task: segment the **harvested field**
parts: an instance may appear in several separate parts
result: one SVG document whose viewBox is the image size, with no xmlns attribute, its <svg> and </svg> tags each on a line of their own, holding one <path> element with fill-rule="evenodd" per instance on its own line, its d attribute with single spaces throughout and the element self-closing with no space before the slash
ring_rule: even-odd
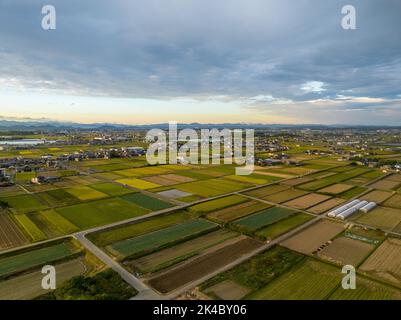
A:
<svg viewBox="0 0 401 320">
<path fill-rule="evenodd" d="M 330 199 L 330 196 L 328 196 L 312 193 L 313 194 L 308 194 L 284 203 L 284 205 L 295 208 L 300 209 L 306 209 L 320 203 L 329 199 Z"/>
<path fill-rule="evenodd" d="M 330 296 L 329 300 L 401 300 L 401 291 L 389 286 L 367 279 L 363 277 L 358 277 L 356 288 L 355 290 L 344 290 L 341 286 Z"/>
<path fill-rule="evenodd" d="M 308 192 L 301 190 L 293 189 L 289 189 L 284 191 L 267 196 L 262 198 L 262 199 L 273 202 L 274 203 L 282 203 L 298 197 L 300 197 L 308 193 Z"/>
<path fill-rule="evenodd" d="M 270 225 L 276 222 L 284 219 L 294 214 L 295 211 L 288 209 L 277 207 L 272 207 L 274 208 L 267 209 L 259 213 L 254 214 L 238 220 L 233 223 L 240 227 L 250 231 L 254 231 L 268 225 Z"/>
<path fill-rule="evenodd" d="M 255 200 L 251 200 L 246 202 L 216 211 L 209 213 L 207 217 L 213 220 L 216 220 L 220 222 L 229 222 L 234 220 L 248 215 L 271 207 L 271 205 L 261 202 Z"/>
<path fill-rule="evenodd" d="M 388 191 L 376 190 L 374 190 L 364 195 L 359 199 L 364 200 L 366 200 L 372 202 L 372 201 L 377 203 L 379 204 L 389 198 L 392 194 L 392 192 Z"/>
<path fill-rule="evenodd" d="M 192 195 L 191 193 L 185 192 L 175 189 L 165 190 L 167 191 L 158 192 L 157 194 L 163 197 L 170 199 L 176 199 L 184 197 L 187 197 Z"/>
<path fill-rule="evenodd" d="M 379 228 L 383 230 L 391 230 L 395 228 L 401 221 L 401 210 L 383 207 L 378 207 L 367 213 L 365 213 L 358 217 L 356 221 L 360 223 Z"/>
<path fill-rule="evenodd" d="M 172 265 L 190 258 L 201 253 L 201 251 L 238 235 L 238 233 L 222 229 L 215 231 L 191 240 L 189 240 L 174 246 L 154 253 L 132 261 L 132 265 L 144 272 L 153 272 Z"/>
<path fill-rule="evenodd" d="M 375 276 L 394 283 L 401 286 L 401 239 L 389 238 L 384 241 L 376 251 L 364 262 L 360 268 L 360 271 L 366 272 Z"/>
<path fill-rule="evenodd" d="M 356 267 L 375 249 L 374 245 L 364 242 L 346 237 L 338 237 L 330 244 L 317 254 L 321 257 L 342 265 L 351 265 Z"/>
<path fill-rule="evenodd" d="M 313 218 L 312 216 L 304 213 L 297 213 L 292 216 L 286 219 L 277 222 L 264 228 L 263 228 L 256 232 L 256 235 L 260 238 L 264 240 L 273 239 L 289 231 L 310 220 Z"/>
<path fill-rule="evenodd" d="M 2 187 L 0 189 L 0 197 L 16 196 L 17 195 L 26 194 L 26 192 L 21 188 L 17 185 L 12 185 L 14 186 Z"/>
<path fill-rule="evenodd" d="M 249 238 L 243 238 L 233 243 L 214 251 L 209 252 L 186 263 L 148 280 L 149 284 L 158 291 L 162 293 L 167 293 L 185 285 L 223 267 L 249 253 L 261 247 L 263 243 Z"/>
<path fill-rule="evenodd" d="M 29 242 L 24 235 L 14 222 L 6 212 L 0 212 L 0 250 L 20 246 Z"/>
<path fill-rule="evenodd" d="M 386 176 L 386 180 L 395 181 L 401 183 L 401 174 L 393 174 L 387 177 Z"/>
<path fill-rule="evenodd" d="M 234 281 L 230 280 L 225 280 L 223 281 L 210 287 L 203 291 L 207 294 L 212 294 L 223 300 L 239 300 L 246 296 L 246 295 L 252 290 L 248 288 L 241 285 Z"/>
<path fill-rule="evenodd" d="M 335 184 L 324 188 L 319 190 L 319 192 L 324 193 L 335 194 L 333 195 L 339 194 L 348 190 L 354 187 L 354 186 L 346 184 L 341 184 Z"/>
<path fill-rule="evenodd" d="M 313 178 L 306 176 L 304 177 L 296 178 L 280 182 L 280 184 L 290 186 L 294 186 L 302 184 L 310 181 L 314 179 Z"/>
<path fill-rule="evenodd" d="M 44 276 L 40 270 L 26 274 L 24 274 L 8 280 L 0 282 L 0 300 L 25 300 L 32 299 L 40 295 L 47 293 L 49 291 L 42 289 L 41 283 Z M 61 286 L 65 281 L 75 276 L 82 275 L 87 271 L 87 267 L 81 259 L 76 259 L 59 264 L 55 265 L 57 277 L 57 286 Z"/>
<path fill-rule="evenodd" d="M 205 213 L 224 208 L 234 205 L 246 202 L 249 202 L 249 199 L 245 197 L 238 195 L 230 195 L 230 196 L 219 198 L 214 200 L 208 201 L 192 206 L 187 209 L 191 212 L 200 213 Z"/>
<path fill-rule="evenodd" d="M 325 212 L 345 202 L 345 199 L 333 198 L 319 204 L 312 207 L 307 210 L 315 214 L 320 214 Z"/>
<path fill-rule="evenodd" d="M 383 178 L 385 179 L 380 180 L 369 185 L 369 187 L 378 189 L 387 190 L 391 190 L 396 188 L 401 182 L 399 181 L 390 180 L 387 178 Z"/>
<path fill-rule="evenodd" d="M 341 270 L 333 266 L 313 260 L 308 260 L 299 267 L 284 274 L 265 287 L 249 296 L 247 297 L 250 299 L 261 300 L 325 300 L 331 293 L 341 282 L 342 277 Z"/>
<path fill-rule="evenodd" d="M 383 206 L 384 206 L 401 209 L 401 194 L 395 194 L 390 198 L 386 200 L 383 204 Z"/>
<path fill-rule="evenodd" d="M 244 194 L 254 197 L 260 198 L 289 189 L 289 187 L 288 186 L 278 185 L 270 185 L 272 186 L 268 186 L 260 188 L 245 192 Z"/>
<path fill-rule="evenodd" d="M 335 222 L 328 220 L 321 220 L 304 230 L 298 233 L 286 240 L 281 243 L 282 245 L 291 249 L 302 253 L 309 254 L 315 251 L 324 244 L 331 239 L 344 230 L 344 224 Z"/>
<path fill-rule="evenodd" d="M 154 251 L 157 249 L 171 245 L 177 242 L 186 240 L 217 228 L 217 224 L 204 220 L 192 220 L 186 221 L 180 224 L 146 234 L 119 242 L 115 243 L 108 248 L 111 252 L 116 254 L 119 258 L 132 257 L 138 257 Z"/>
</svg>

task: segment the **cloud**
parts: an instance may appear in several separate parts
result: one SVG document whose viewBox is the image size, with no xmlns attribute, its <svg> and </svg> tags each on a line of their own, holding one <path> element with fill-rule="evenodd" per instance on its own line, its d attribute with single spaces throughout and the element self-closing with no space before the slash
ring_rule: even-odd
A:
<svg viewBox="0 0 401 320">
<path fill-rule="evenodd" d="M 322 87 L 326 84 L 320 81 L 309 81 L 301 85 L 300 89 L 306 92 L 307 93 L 319 93 L 328 90 Z"/>
<path fill-rule="evenodd" d="M 318 95 L 329 100 L 336 112 L 345 114 L 345 108 L 336 107 L 341 103 L 352 104 L 345 97 L 352 95 L 353 105 L 362 104 L 369 101 L 356 101 L 357 97 L 384 100 L 372 102 L 378 110 L 400 94 L 401 76 L 401 44 L 399 32 L 401 28 L 401 1 L 391 1 L 382 3 L 372 0 L 349 2 L 357 7 L 357 30 L 345 31 L 341 27 L 343 1 L 293 0 L 272 1 L 260 0 L 241 1 L 173 0 L 167 3 L 162 0 L 137 1 L 77 0 L 52 0 L 57 12 L 57 30 L 46 32 L 40 27 L 42 0 L 2 0 L 0 6 L 0 91 L 13 90 L 23 93 L 34 92 L 80 96 L 170 100 L 174 99 L 236 101 L 242 105 L 264 105 L 292 109 L 294 105 L 315 106 L 324 102 L 313 101 Z M 310 119 L 327 117 L 324 111 L 314 109 Z M 347 121 L 360 121 L 359 116 L 347 113 Z M 304 119 L 307 114 L 295 113 L 290 119 Z M 401 121 L 401 117 L 394 111 L 392 121 Z M 372 114 L 368 121 L 376 120 Z"/>
</svg>

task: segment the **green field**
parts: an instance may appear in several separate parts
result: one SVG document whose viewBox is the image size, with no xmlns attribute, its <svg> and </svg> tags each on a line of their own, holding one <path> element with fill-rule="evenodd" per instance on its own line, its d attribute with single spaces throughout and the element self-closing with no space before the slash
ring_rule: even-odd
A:
<svg viewBox="0 0 401 320">
<path fill-rule="evenodd" d="M 192 206 L 188 209 L 190 212 L 201 213 L 205 213 L 224 208 L 230 206 L 248 201 L 249 201 L 249 199 L 245 197 L 238 195 L 233 195 L 225 197 L 205 202 Z"/>
<path fill-rule="evenodd" d="M 72 252 L 71 246 L 64 242 L 55 245 L 42 248 L 38 249 L 33 249 L 29 251 L 23 253 L 15 254 L 11 256 L 0 256 L 0 277 L 11 274 L 17 272 L 29 269 L 37 266 L 41 266 L 47 263 L 65 258 L 74 253 Z"/>
<path fill-rule="evenodd" d="M 159 187 L 161 185 L 135 178 L 125 178 L 127 179 L 122 179 L 116 180 L 117 182 L 130 187 L 135 188 L 142 190 L 145 190 Z"/>
<path fill-rule="evenodd" d="M 51 190 L 44 192 L 43 192 L 36 194 L 40 199 L 47 203 L 48 203 L 48 205 L 53 207 L 56 206 L 71 205 L 76 203 L 79 202 L 79 199 L 67 192 L 63 189 L 54 189 L 56 190 Z"/>
<path fill-rule="evenodd" d="M 100 184 L 96 184 L 90 185 L 91 188 L 106 194 L 110 196 L 120 196 L 135 192 L 133 191 L 116 184 L 112 183 L 98 183 Z"/>
<path fill-rule="evenodd" d="M 45 209 L 48 207 L 47 206 L 39 201 L 34 195 L 30 195 L 26 194 L 27 195 L 21 195 L 10 197 L 0 198 L 0 200 L 7 202 L 13 211 L 20 213 L 26 213 Z"/>
<path fill-rule="evenodd" d="M 169 208 L 173 206 L 173 205 L 167 202 L 160 200 L 156 198 L 152 197 L 139 193 L 132 193 L 134 194 L 130 194 L 122 196 L 121 199 L 125 199 L 124 200 L 147 209 L 152 211 L 156 211 Z"/>
<path fill-rule="evenodd" d="M 207 216 L 209 219 L 218 221 L 220 223 L 224 223 L 229 222 L 259 211 L 272 207 L 273 206 L 256 200 L 252 200 L 245 203 L 229 207 L 216 211 L 209 213 Z"/>
<path fill-rule="evenodd" d="M 367 190 L 367 188 L 358 186 L 351 189 L 340 194 L 339 197 L 343 198 L 344 199 L 350 199 L 359 195 Z"/>
<path fill-rule="evenodd" d="M 286 219 L 279 221 L 260 230 L 256 232 L 257 236 L 263 239 L 273 239 L 287 232 L 308 221 L 312 219 L 312 216 L 304 213 L 298 213 Z"/>
<path fill-rule="evenodd" d="M 178 212 L 169 214 L 158 217 L 152 218 L 152 219 L 137 223 L 128 225 L 99 233 L 90 234 L 88 237 L 98 246 L 104 246 L 126 239 L 134 237 L 160 229 L 168 227 L 172 225 L 177 224 L 183 221 L 188 219 L 189 217 L 183 210 Z"/>
<path fill-rule="evenodd" d="M 340 269 L 330 265 L 312 260 L 308 260 L 300 266 L 287 272 L 269 284 L 267 286 L 248 296 L 249 299 L 262 300 L 321 300 L 325 299 L 341 284 L 341 280 L 343 276 Z"/>
<path fill-rule="evenodd" d="M 17 173 L 15 178 L 16 182 L 19 182 L 30 181 L 31 179 L 36 177 L 36 173 L 34 172 L 20 172 L 22 173 Z"/>
<path fill-rule="evenodd" d="M 111 250 L 116 253 L 121 257 L 137 257 L 144 254 L 153 252 L 155 250 L 180 241 L 194 237 L 199 234 L 216 229 L 217 225 L 206 220 L 200 220 L 190 220 L 177 225 L 173 226 L 150 233 L 116 243 L 111 246 Z"/>
<path fill-rule="evenodd" d="M 114 222 L 131 218 L 145 214 L 149 212 L 148 210 L 118 198 L 112 198 L 79 204 L 68 207 L 59 208 L 55 210 L 73 224 L 82 229 L 85 229 L 106 224 L 109 224 Z"/>
<path fill-rule="evenodd" d="M 298 264 L 306 258 L 301 255 L 279 246 L 276 246 L 268 250 L 255 256 L 243 263 L 206 281 L 201 286 L 202 291 L 218 283 L 220 283 L 226 280 L 230 280 L 243 286 L 250 289 L 253 292 L 265 287 L 269 283 L 294 266 Z"/>
<path fill-rule="evenodd" d="M 277 207 L 274 207 L 263 211 L 246 217 L 235 221 L 234 224 L 249 231 L 254 231 L 263 227 L 269 225 L 293 215 L 295 211 L 289 209 Z"/>
<path fill-rule="evenodd" d="M 221 179 L 210 179 L 208 180 L 204 180 L 186 183 L 174 186 L 177 189 L 186 192 L 199 195 L 203 197 L 210 197 L 232 192 L 241 190 L 250 186 L 242 183 Z"/>
</svg>

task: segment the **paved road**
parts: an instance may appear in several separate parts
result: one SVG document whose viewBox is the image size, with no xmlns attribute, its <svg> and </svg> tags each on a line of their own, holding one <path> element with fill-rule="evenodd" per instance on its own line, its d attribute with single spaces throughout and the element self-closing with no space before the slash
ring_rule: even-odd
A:
<svg viewBox="0 0 401 320">
<path fill-rule="evenodd" d="M 151 300 L 160 299 L 160 296 L 147 286 L 141 281 L 126 270 L 120 264 L 114 260 L 85 237 L 86 232 L 75 233 L 74 237 L 85 247 L 85 248 L 96 256 L 104 263 L 118 273 L 124 280 L 138 291 L 138 295 L 134 298 L 145 300 Z"/>
</svg>

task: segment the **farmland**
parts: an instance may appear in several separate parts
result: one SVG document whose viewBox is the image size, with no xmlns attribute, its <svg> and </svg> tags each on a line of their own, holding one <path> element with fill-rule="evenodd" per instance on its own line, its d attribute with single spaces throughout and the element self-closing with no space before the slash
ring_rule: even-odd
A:
<svg viewBox="0 0 401 320">
<path fill-rule="evenodd" d="M 0 250 L 23 245 L 28 242 L 26 238 L 10 217 L 6 212 L 0 212 Z"/>
<path fill-rule="evenodd" d="M 401 209 L 395 209 L 383 207 L 378 207 L 370 212 L 363 214 L 355 220 L 360 223 L 369 225 L 385 230 L 391 230 L 396 228 L 400 224 L 401 220 Z"/>
<path fill-rule="evenodd" d="M 328 220 L 324 220 L 316 223 L 304 230 L 296 234 L 283 242 L 282 245 L 296 251 L 303 253 L 310 254 L 316 250 L 328 241 L 344 230 L 344 226 L 340 223 L 334 222 Z"/>
<path fill-rule="evenodd" d="M 155 250 L 163 247 L 195 236 L 195 235 L 205 233 L 217 228 L 216 224 L 203 220 L 190 220 L 180 224 L 156 231 L 130 239 L 115 243 L 110 248 L 111 252 L 116 253 L 118 257 L 124 258 L 129 257 L 135 257 L 149 253 Z"/>
<path fill-rule="evenodd" d="M 262 245 L 259 242 L 249 238 L 244 238 L 232 243 L 193 259 L 177 267 L 167 271 L 148 280 L 149 284 L 158 291 L 162 293 L 166 293 L 174 290 L 188 283 L 212 272 L 237 259 L 243 255 L 257 249 Z"/>
<path fill-rule="evenodd" d="M 280 299 L 296 300 L 300 299 L 309 300 L 321 300 L 327 298 L 330 294 L 341 282 L 342 276 L 338 269 L 332 266 L 310 260 L 308 260 L 301 265 L 290 272 L 284 274 L 268 285 L 252 294 L 247 298 L 256 300 L 265 299 Z M 302 291 L 298 289 L 302 287 Z"/>
<path fill-rule="evenodd" d="M 238 220 L 234 222 L 235 225 L 246 230 L 250 231 L 254 231 L 256 230 L 284 219 L 294 214 L 296 212 L 291 210 L 283 208 L 276 207 L 267 209 L 259 213 L 254 214 Z"/>
<path fill-rule="evenodd" d="M 209 219 L 218 221 L 223 223 L 232 221 L 237 219 L 248 215 L 271 207 L 271 205 L 261 202 L 252 200 L 232 206 L 209 213 L 207 216 Z"/>
</svg>

